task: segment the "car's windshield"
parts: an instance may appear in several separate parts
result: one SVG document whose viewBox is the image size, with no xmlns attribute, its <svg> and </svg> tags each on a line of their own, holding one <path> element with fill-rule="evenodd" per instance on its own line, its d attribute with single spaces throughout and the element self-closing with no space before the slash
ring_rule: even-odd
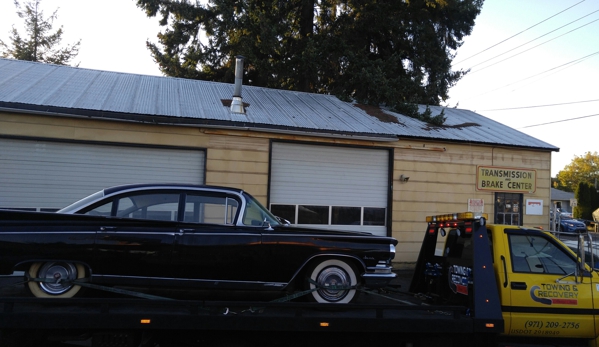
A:
<svg viewBox="0 0 599 347">
<path fill-rule="evenodd" d="M 562 212 L 560 215 L 561 219 L 565 220 L 568 219 L 573 219 L 572 216 L 572 214 L 568 212 Z"/>
<path fill-rule="evenodd" d="M 242 221 L 244 225 L 261 226 L 265 226 L 268 224 L 273 227 L 281 224 L 276 216 L 275 216 L 269 211 L 257 200 L 248 194 L 243 193 L 246 200 L 246 205 Z"/>
</svg>

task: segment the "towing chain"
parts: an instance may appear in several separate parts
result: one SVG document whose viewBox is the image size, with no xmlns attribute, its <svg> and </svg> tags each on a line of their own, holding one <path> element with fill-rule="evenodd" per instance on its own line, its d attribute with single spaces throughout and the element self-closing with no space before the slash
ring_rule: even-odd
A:
<svg viewBox="0 0 599 347">
<path fill-rule="evenodd" d="M 33 278 L 26 274 L 27 280 L 22 283 L 32 282 L 53 283 L 61 283 L 77 285 L 82 287 L 104 291 L 137 297 L 154 300 L 175 300 L 175 299 L 152 295 L 128 290 L 105 286 L 96 285 L 96 284 L 89 283 L 87 279 L 77 279 L 72 281 L 60 279 L 57 280 L 44 278 Z"/>
<path fill-rule="evenodd" d="M 376 291 L 356 285 L 352 286 L 342 286 L 334 285 L 322 286 L 313 280 L 308 278 L 308 282 L 314 285 L 314 288 L 295 293 L 270 301 L 273 303 L 284 303 L 304 296 L 321 289 L 334 290 L 342 291 L 343 290 L 356 290 L 371 295 L 377 296 L 404 304 L 411 305 L 416 305 L 408 301 L 397 299 L 380 293 L 383 291 L 402 293 L 391 287 L 386 287 Z M 57 281 L 65 283 L 71 283 L 82 287 L 119 294 L 153 300 L 177 300 L 170 298 L 142 293 L 134 291 L 111 287 L 98 285 L 90 283 L 88 279 L 66 280 L 60 279 Z M 34 278 L 26 274 L 26 280 L 12 285 L 24 284 L 33 281 L 33 282 L 56 283 L 56 280 L 44 278 Z M 251 312 L 249 313 L 260 313 L 264 311 L 265 307 L 252 307 L 238 313 Z M 224 307 L 221 315 L 234 315 L 238 314 L 237 312 L 231 311 L 228 307 Z"/>
<path fill-rule="evenodd" d="M 71 281 L 67 280 L 58 280 L 67 283 L 71 283 L 82 287 L 124 295 L 142 298 L 152 300 L 158 300 L 177 301 L 175 299 L 159 296 L 137 292 L 128 290 L 105 286 L 96 285 L 88 282 L 88 279 L 78 280 L 80 279 Z M 24 284 L 31 281 L 35 282 L 56 283 L 56 281 L 52 279 L 38 278 L 33 278 L 26 274 L 26 281 L 20 282 Z M 221 314 L 226 315 L 233 313 L 228 307 L 223 307 Z M 214 311 L 206 308 L 202 307 L 200 308 L 209 311 Z"/>
</svg>

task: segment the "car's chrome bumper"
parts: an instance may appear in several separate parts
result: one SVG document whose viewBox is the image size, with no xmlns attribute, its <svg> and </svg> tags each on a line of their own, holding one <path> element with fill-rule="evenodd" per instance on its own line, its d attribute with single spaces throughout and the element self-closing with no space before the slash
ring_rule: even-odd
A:
<svg viewBox="0 0 599 347">
<path fill-rule="evenodd" d="M 387 286 L 397 275 L 392 271 L 392 267 L 389 265 L 383 264 L 379 264 L 374 267 L 368 267 L 362 277 L 365 286 L 369 288 L 379 288 Z"/>
</svg>

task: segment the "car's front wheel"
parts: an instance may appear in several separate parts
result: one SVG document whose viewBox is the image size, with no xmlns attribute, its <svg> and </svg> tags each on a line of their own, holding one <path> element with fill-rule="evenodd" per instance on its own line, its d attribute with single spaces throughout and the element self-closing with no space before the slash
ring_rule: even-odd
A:
<svg viewBox="0 0 599 347">
<path fill-rule="evenodd" d="M 348 288 L 355 288 L 358 284 L 358 274 L 353 265 L 344 260 L 338 259 L 328 259 L 314 264 L 307 270 L 306 289 L 313 290 L 309 295 L 310 299 L 319 303 L 334 303 L 343 304 L 352 302 L 357 296 L 357 290 Z"/>
<path fill-rule="evenodd" d="M 85 276 L 85 268 L 82 264 L 56 261 L 57 262 L 39 262 L 31 264 L 28 273 L 30 278 L 35 280 L 29 280 L 28 285 L 29 290 L 35 297 L 48 298 L 68 298 L 72 297 L 80 291 L 81 287 L 72 283 L 73 280 L 80 279 Z"/>
</svg>

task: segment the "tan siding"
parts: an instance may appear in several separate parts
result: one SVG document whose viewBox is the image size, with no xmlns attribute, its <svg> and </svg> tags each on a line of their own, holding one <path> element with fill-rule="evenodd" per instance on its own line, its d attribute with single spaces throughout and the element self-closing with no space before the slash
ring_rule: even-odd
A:
<svg viewBox="0 0 599 347">
<path fill-rule="evenodd" d="M 453 144 L 444 145 L 425 143 L 426 147 L 446 147 L 446 152 L 396 148 L 394 153 L 392 229 L 393 235 L 400 241 L 395 262 L 416 262 L 426 227 L 425 217 L 428 215 L 467 211 L 468 207 L 467 203 L 469 198 L 482 198 L 485 202 L 485 211 L 492 220 L 494 212 L 494 192 L 476 191 L 476 166 L 480 165 L 537 169 L 537 188 L 535 193 L 522 195 L 525 204 L 527 199 L 544 199 L 547 212 L 550 199 L 550 168 L 551 152 L 498 148 L 487 146 L 459 145 Z M 540 216 L 524 215 L 524 225 L 549 227 L 547 214 Z M 408 182 L 399 182 L 398 179 L 401 174 L 411 177 Z M 423 147 L 410 143 L 414 148 Z"/>
<path fill-rule="evenodd" d="M 268 188 L 267 190 L 269 163 L 269 140 L 264 138 L 259 138 L 244 136 L 233 136 L 211 135 L 207 157 L 207 161 L 206 184 L 213 185 L 220 185 L 236 187 L 247 191 L 266 205 Z"/>
<path fill-rule="evenodd" d="M 22 136 L 69 140 L 109 142 L 154 145 L 192 147 L 207 148 L 209 137 L 201 133 L 195 128 L 120 122 L 70 118 L 0 113 L 0 135 Z"/>
</svg>

